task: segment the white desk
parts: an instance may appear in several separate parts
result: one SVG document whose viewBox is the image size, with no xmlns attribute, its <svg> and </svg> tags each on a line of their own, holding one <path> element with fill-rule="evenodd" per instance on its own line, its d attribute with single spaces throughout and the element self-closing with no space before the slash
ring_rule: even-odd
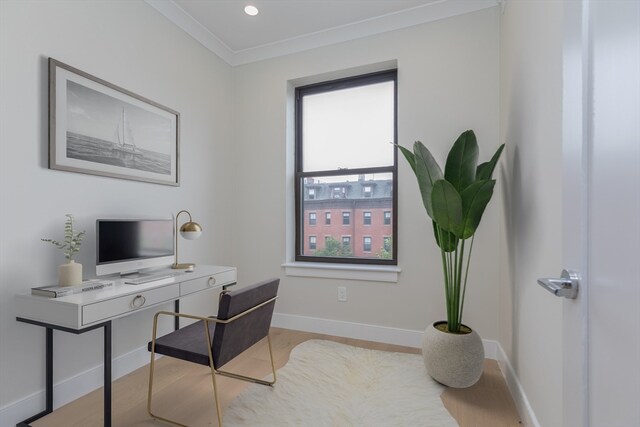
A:
<svg viewBox="0 0 640 427">
<path fill-rule="evenodd" d="M 70 333 L 79 334 L 100 328 L 104 328 L 104 427 L 111 427 L 111 320 L 122 317 L 169 302 L 174 302 L 176 311 L 179 311 L 179 301 L 182 297 L 206 290 L 219 289 L 236 283 L 237 271 L 235 267 L 213 266 L 202 266 L 195 267 L 193 272 L 183 272 L 167 269 L 167 271 L 182 273 L 173 277 L 138 285 L 125 284 L 123 279 L 117 279 L 116 285 L 104 289 L 56 298 L 28 295 L 17 295 L 16 300 L 18 321 L 46 327 L 46 373 L 46 407 L 44 411 L 18 424 L 17 427 L 28 427 L 30 423 L 52 412 L 53 406 L 53 329 Z"/>
</svg>

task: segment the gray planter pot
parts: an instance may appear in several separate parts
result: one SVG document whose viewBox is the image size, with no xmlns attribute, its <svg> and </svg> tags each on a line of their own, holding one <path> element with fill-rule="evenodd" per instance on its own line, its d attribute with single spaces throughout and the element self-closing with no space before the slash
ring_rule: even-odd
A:
<svg viewBox="0 0 640 427">
<path fill-rule="evenodd" d="M 426 328 L 423 340 L 423 357 L 428 374 L 435 380 L 449 387 L 460 388 L 470 387 L 478 381 L 483 371 L 484 355 L 482 340 L 476 332 L 467 327 L 470 332 L 465 334 L 455 334 L 437 330 L 436 325 L 447 322 L 436 322 Z"/>
</svg>

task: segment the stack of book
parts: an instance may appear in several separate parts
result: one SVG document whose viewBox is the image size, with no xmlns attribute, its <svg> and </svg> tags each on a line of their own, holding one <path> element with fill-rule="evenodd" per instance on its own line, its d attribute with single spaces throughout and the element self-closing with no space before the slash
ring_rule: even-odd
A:
<svg viewBox="0 0 640 427">
<path fill-rule="evenodd" d="M 115 281 L 111 280 L 92 279 L 84 281 L 79 285 L 71 286 L 59 286 L 55 285 L 53 286 L 35 287 L 31 289 L 31 295 L 43 296 L 51 298 L 55 298 L 102 289 L 108 287 L 114 286 Z"/>
</svg>

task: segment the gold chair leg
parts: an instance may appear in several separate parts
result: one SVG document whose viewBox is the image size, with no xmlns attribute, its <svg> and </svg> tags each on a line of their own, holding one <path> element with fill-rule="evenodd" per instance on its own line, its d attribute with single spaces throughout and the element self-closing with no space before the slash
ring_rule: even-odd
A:
<svg viewBox="0 0 640 427">
<path fill-rule="evenodd" d="M 150 371 L 149 380 L 148 396 L 147 411 L 152 418 L 181 427 L 190 427 L 188 426 L 177 422 L 173 420 L 156 415 L 151 411 L 152 403 L 152 393 L 155 363 L 155 344 L 157 332 L 157 313 L 154 319 L 151 351 Z M 210 345 L 208 345 L 209 353 L 210 367 L 212 371 L 213 385 L 216 407 L 218 426 L 222 427 L 222 422 L 221 411 L 218 397 L 217 386 L 214 373 L 213 362 Z M 207 322 L 203 322 L 205 326 L 205 336 L 209 344 L 211 341 Z"/>
<path fill-rule="evenodd" d="M 220 375 L 236 379 L 259 384 L 263 385 L 272 386 L 276 381 L 276 372 L 273 358 L 272 349 L 271 343 L 269 334 L 267 336 L 268 346 L 272 370 L 273 380 L 271 381 L 266 381 L 258 378 L 250 377 L 226 371 L 216 370 L 215 372 Z"/>
</svg>

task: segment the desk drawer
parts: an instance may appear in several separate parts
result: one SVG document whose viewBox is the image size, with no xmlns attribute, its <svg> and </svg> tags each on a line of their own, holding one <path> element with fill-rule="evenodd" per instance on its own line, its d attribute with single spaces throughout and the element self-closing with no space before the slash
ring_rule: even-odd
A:
<svg viewBox="0 0 640 427">
<path fill-rule="evenodd" d="M 204 277 L 182 282 L 180 285 L 180 294 L 181 296 L 211 288 L 220 288 L 225 285 L 236 282 L 236 270 L 231 270 Z"/>
<path fill-rule="evenodd" d="M 170 285 L 120 297 L 104 301 L 86 305 L 82 307 L 82 324 L 86 325 L 116 317 L 126 313 L 145 308 L 155 304 L 174 300 L 179 297 L 179 283 Z"/>
</svg>

